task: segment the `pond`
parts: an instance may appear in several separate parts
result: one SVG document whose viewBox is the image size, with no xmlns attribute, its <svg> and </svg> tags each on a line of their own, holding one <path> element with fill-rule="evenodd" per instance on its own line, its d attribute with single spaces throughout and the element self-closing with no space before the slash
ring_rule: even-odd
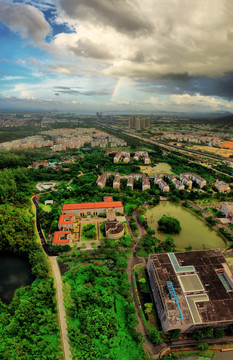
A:
<svg viewBox="0 0 233 360">
<path fill-rule="evenodd" d="M 28 260 L 13 254 L 1 254 L 0 257 L 0 297 L 4 303 L 9 304 L 13 298 L 15 290 L 20 287 L 24 286 L 29 285 L 33 282 L 34 278 L 31 272 L 31 268 Z"/>
<path fill-rule="evenodd" d="M 179 220 L 182 229 L 180 233 L 171 235 L 174 239 L 178 249 L 183 249 L 191 245 L 194 250 L 200 250 L 206 248 L 224 248 L 225 244 L 223 240 L 215 231 L 211 229 L 201 220 L 180 205 L 174 204 L 168 201 L 161 201 L 158 205 L 152 208 L 147 210 L 145 214 L 149 226 L 156 231 L 155 236 L 162 240 L 166 240 L 166 234 L 157 231 L 158 226 L 157 222 L 164 214 L 170 216 L 174 217 Z"/>
</svg>

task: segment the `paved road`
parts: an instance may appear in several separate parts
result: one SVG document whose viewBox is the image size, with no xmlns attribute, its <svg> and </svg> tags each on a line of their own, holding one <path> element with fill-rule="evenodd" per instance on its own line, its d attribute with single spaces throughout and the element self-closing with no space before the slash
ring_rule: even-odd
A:
<svg viewBox="0 0 233 360">
<path fill-rule="evenodd" d="M 39 207 L 36 196 L 35 195 L 32 199 L 32 201 L 35 207 L 35 211 L 36 213 L 35 215 L 36 219 L 35 224 L 36 222 L 36 229 L 42 245 L 44 252 L 49 256 L 54 256 L 54 254 L 50 252 L 49 248 L 49 244 L 47 243 L 41 228 L 39 220 Z"/>
<path fill-rule="evenodd" d="M 60 271 L 58 266 L 57 261 L 55 256 L 51 256 L 50 259 L 54 276 L 55 280 L 56 292 L 57 297 L 58 313 L 60 323 L 61 333 L 61 338 L 63 347 L 64 357 L 65 360 L 69 360 L 72 359 L 70 348 L 68 340 L 68 334 L 66 320 L 66 316 L 63 299 L 62 285 L 62 281 Z"/>
</svg>

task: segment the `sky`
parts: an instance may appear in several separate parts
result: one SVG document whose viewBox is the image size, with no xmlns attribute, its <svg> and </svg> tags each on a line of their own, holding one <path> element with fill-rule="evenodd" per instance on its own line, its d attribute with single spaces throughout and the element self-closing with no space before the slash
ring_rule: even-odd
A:
<svg viewBox="0 0 233 360">
<path fill-rule="evenodd" d="M 233 111 L 233 0 L 76 0 L 0 0 L 0 109 L 67 111 L 72 112 L 91 112 L 102 111 L 106 113 L 114 111 L 125 112 L 181 111 L 188 112 L 200 112 Z"/>
</svg>

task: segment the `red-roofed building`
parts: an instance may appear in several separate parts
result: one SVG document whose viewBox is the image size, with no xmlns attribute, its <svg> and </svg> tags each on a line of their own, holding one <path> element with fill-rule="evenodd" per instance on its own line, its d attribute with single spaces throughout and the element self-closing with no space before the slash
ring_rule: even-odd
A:
<svg viewBox="0 0 233 360">
<path fill-rule="evenodd" d="M 104 202 L 86 203 L 66 204 L 63 205 L 62 210 L 62 214 L 65 215 L 70 214 L 74 214 L 74 216 L 95 215 L 97 215 L 101 213 L 106 213 L 106 209 L 113 208 L 117 212 L 122 213 L 124 212 L 123 205 L 121 201 L 112 201 L 112 197 L 106 197 Z"/>
<path fill-rule="evenodd" d="M 52 245 L 64 245 L 69 244 L 70 238 L 70 231 L 57 231 L 54 233 L 54 237 L 53 240 Z"/>
<path fill-rule="evenodd" d="M 61 215 L 59 219 L 58 226 L 59 230 L 63 230 L 66 231 L 72 229 L 74 229 L 74 214 L 69 214 L 65 215 Z"/>
<path fill-rule="evenodd" d="M 112 202 L 113 200 L 111 196 L 106 196 L 104 199 L 105 202 Z"/>
</svg>

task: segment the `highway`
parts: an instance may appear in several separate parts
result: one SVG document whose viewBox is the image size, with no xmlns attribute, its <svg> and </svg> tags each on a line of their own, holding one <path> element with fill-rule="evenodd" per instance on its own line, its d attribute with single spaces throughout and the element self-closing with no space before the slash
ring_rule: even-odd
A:
<svg viewBox="0 0 233 360">
<path fill-rule="evenodd" d="M 138 138 L 147 142 L 149 142 L 162 147 L 168 148 L 182 152 L 191 153 L 204 157 L 222 161 L 232 162 L 229 159 L 229 158 L 222 157 L 214 155 L 201 152 L 198 151 L 185 148 L 186 149 L 177 146 L 168 144 L 164 142 L 157 140 L 146 139 L 145 137 L 131 133 L 130 131 L 124 130 L 122 132 L 130 136 Z"/>
</svg>

